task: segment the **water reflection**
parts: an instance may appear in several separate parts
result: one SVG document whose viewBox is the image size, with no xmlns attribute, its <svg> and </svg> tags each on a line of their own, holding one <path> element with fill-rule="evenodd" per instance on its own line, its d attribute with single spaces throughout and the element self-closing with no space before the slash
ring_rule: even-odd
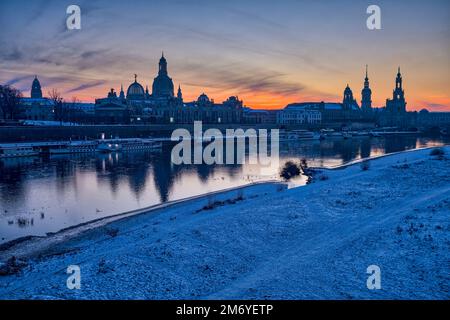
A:
<svg viewBox="0 0 450 320">
<path fill-rule="evenodd" d="M 4 159 L 0 161 L 0 243 L 30 234 L 40 235 L 66 227 L 113 214 L 181 198 L 245 184 L 254 181 L 278 178 L 278 171 L 274 169 L 273 176 L 260 176 L 254 165 L 173 165 L 170 158 L 171 144 L 165 144 L 161 153 L 141 152 L 112 154 L 64 155 L 46 157 Z M 333 166 L 357 159 L 421 147 L 449 143 L 438 138 L 431 138 L 411 136 L 394 136 L 386 138 L 375 138 L 331 139 L 322 141 L 296 142 L 284 143 L 280 145 L 281 166 L 286 160 L 306 158 L 311 166 Z M 306 181 L 303 177 L 295 182 L 300 185 Z"/>
</svg>

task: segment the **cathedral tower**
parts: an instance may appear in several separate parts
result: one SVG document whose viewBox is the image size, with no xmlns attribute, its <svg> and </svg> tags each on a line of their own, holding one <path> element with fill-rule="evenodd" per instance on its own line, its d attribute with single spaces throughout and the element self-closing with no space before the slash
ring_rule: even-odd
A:
<svg viewBox="0 0 450 320">
<path fill-rule="evenodd" d="M 174 97 L 174 87 L 172 79 L 168 76 L 167 65 L 167 61 L 163 53 L 161 59 L 160 57 L 158 76 L 154 80 L 152 88 L 152 94 L 154 98 L 169 98 Z"/>
<path fill-rule="evenodd" d="M 361 105 L 362 111 L 372 111 L 372 103 L 371 96 L 372 92 L 369 86 L 368 70 L 368 66 L 366 64 L 366 75 L 364 83 L 364 88 L 363 88 L 361 93 L 362 97 Z"/>
<path fill-rule="evenodd" d="M 181 101 L 183 100 L 182 95 L 181 86 L 179 85 L 177 94 L 177 98 Z"/>
<path fill-rule="evenodd" d="M 400 71 L 400 67 L 399 66 L 396 79 L 396 83 L 395 88 L 393 91 L 393 99 L 391 100 L 388 99 L 386 102 L 386 111 L 397 113 L 401 113 L 406 112 L 406 103 L 404 95 L 404 91 L 402 85 L 402 76 Z"/>
</svg>

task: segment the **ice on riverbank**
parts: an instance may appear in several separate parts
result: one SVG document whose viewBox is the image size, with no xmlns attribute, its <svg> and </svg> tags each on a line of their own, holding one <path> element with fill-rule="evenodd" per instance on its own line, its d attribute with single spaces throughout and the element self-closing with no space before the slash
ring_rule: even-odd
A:
<svg viewBox="0 0 450 320">
<path fill-rule="evenodd" d="M 406 152 L 370 161 L 366 171 L 358 164 L 337 170 L 323 170 L 313 184 L 303 187 L 247 197 L 209 201 L 210 206 L 188 205 L 169 207 L 155 214 L 144 214 L 111 223 L 84 233 L 72 240 L 57 244 L 40 257 L 28 261 L 28 265 L 17 275 L 0 277 L 0 297 L 4 299 L 37 297 L 73 299 L 192 299 L 251 298 L 274 299 L 361 298 L 365 299 L 402 298 L 415 299 L 450 298 L 450 147 L 445 147 L 445 157 L 430 156 L 430 150 Z M 69 290 L 66 286 L 66 268 L 70 265 L 79 265 L 81 269 L 81 290 Z M 367 290 L 367 266 L 376 264 L 381 268 L 381 290 Z"/>
</svg>

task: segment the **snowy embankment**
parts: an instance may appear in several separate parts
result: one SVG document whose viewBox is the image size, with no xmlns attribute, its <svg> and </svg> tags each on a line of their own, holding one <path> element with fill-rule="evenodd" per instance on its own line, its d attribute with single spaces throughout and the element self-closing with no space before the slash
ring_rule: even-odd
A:
<svg viewBox="0 0 450 320">
<path fill-rule="evenodd" d="M 450 147 L 445 147 L 445 157 L 431 156 L 428 150 L 401 153 L 373 160 L 364 169 L 358 164 L 337 170 L 324 170 L 316 175 L 315 182 L 307 186 L 283 191 L 278 189 L 266 194 L 235 194 L 232 198 L 216 200 L 213 195 L 205 204 L 195 201 L 165 208 L 150 214 L 141 214 L 112 222 L 74 236 L 71 240 L 56 243 L 39 255 L 29 257 L 21 271 L 14 275 L 0 276 L 0 298 L 129 299 L 239 299 L 243 298 L 280 299 L 347 299 L 351 298 L 374 299 L 417 299 L 450 299 Z M 69 265 L 79 265 L 81 269 L 81 289 L 69 290 L 66 286 L 66 270 Z M 381 269 L 381 290 L 368 290 L 366 286 L 368 265 L 378 265 Z"/>
</svg>

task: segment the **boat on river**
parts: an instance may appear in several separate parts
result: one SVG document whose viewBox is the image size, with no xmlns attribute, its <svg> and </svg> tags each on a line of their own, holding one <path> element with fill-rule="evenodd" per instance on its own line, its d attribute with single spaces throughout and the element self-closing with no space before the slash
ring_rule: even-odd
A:
<svg viewBox="0 0 450 320">
<path fill-rule="evenodd" d="M 21 143 L 12 143 L 0 144 L 0 158 L 6 158 L 32 156 L 45 155 L 71 154 L 84 153 L 91 153 L 100 152 L 104 153 L 124 151 L 157 150 L 162 149 L 162 143 L 160 140 L 151 138 L 127 138 L 123 139 L 119 138 L 114 139 L 104 139 L 77 141 L 61 141 L 43 142 Z"/>
<path fill-rule="evenodd" d="M 323 137 L 328 138 L 337 137 L 341 137 L 344 135 L 340 132 L 338 132 L 333 129 L 322 129 L 320 132 Z"/>
<path fill-rule="evenodd" d="M 302 140 L 319 140 L 320 138 L 320 134 L 311 131 L 305 130 L 292 130 L 290 131 L 280 131 L 279 136 L 280 141 L 286 141 L 286 140 L 290 141 L 295 140 L 293 141 Z"/>
<path fill-rule="evenodd" d="M 0 144 L 0 158 L 24 157 L 36 156 L 40 153 L 39 149 L 35 149 L 32 145 L 28 144 Z"/>
</svg>

